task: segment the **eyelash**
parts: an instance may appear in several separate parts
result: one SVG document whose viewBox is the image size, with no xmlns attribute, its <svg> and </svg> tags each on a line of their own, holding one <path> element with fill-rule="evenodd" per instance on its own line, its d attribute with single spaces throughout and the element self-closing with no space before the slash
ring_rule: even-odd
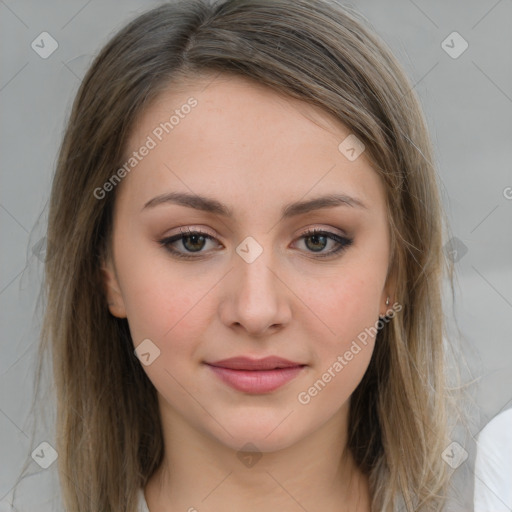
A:
<svg viewBox="0 0 512 512">
<path fill-rule="evenodd" d="M 174 256 L 178 258 L 189 260 L 201 258 L 198 256 L 194 256 L 193 253 L 185 254 L 175 250 L 170 245 L 192 235 L 199 235 L 211 240 L 215 240 L 215 238 L 207 233 L 200 230 L 180 230 L 180 234 L 165 238 L 159 241 L 160 245 L 162 246 Z M 327 258 L 344 251 L 353 243 L 353 238 L 349 238 L 327 231 L 314 228 L 301 234 L 299 238 L 307 238 L 316 235 L 325 236 L 339 244 L 337 248 L 330 251 L 326 254 L 315 256 L 318 258 Z M 200 254 L 200 250 L 196 253 Z M 314 251 L 310 251 L 314 254 Z"/>
</svg>

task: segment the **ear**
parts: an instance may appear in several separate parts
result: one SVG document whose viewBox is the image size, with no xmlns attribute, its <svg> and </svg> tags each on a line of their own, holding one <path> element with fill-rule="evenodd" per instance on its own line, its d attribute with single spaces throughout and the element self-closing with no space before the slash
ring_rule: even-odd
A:
<svg viewBox="0 0 512 512">
<path fill-rule="evenodd" d="M 112 315 L 119 318 L 127 318 L 123 297 L 120 289 L 116 272 L 110 257 L 108 258 L 102 263 L 101 270 L 104 288 L 105 293 L 109 310 Z"/>
<path fill-rule="evenodd" d="M 380 316 L 386 316 L 387 312 L 392 306 L 396 301 L 396 276 L 394 272 L 390 272 L 386 280 L 386 283 L 383 290 L 380 303 Z M 389 298 L 389 303 L 387 306 L 385 301 Z"/>
</svg>

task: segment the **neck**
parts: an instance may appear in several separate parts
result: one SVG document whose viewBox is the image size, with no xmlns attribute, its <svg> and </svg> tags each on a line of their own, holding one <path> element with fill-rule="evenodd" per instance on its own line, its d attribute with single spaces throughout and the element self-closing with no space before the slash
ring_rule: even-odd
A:
<svg viewBox="0 0 512 512">
<path fill-rule="evenodd" d="M 146 500 L 151 511 L 232 512 L 243 510 L 247 512 L 262 511 L 307 510 L 366 512 L 370 510 L 368 479 L 357 467 L 350 453 L 346 448 L 346 421 L 348 410 L 348 403 L 316 432 L 287 447 L 276 450 L 263 452 L 255 451 L 240 452 L 192 428 L 175 412 L 167 408 L 162 408 L 165 451 L 162 464 L 149 480 L 145 490 Z"/>
</svg>

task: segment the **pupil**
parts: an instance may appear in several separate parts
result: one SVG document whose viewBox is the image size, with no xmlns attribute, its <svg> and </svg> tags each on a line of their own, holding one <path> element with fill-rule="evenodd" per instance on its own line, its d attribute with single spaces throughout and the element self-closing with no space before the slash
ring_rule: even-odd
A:
<svg viewBox="0 0 512 512">
<path fill-rule="evenodd" d="M 321 246 L 323 247 L 317 248 L 319 250 L 323 249 L 325 246 L 325 241 L 326 237 L 323 235 L 312 235 L 308 237 L 307 240 L 313 240 L 313 244 L 317 244 L 319 240 L 319 239 L 323 239 L 323 243 L 321 243 Z M 311 248 L 307 242 L 306 241 L 306 245 L 308 245 L 308 248 Z M 315 250 L 315 248 L 312 249 Z"/>
<path fill-rule="evenodd" d="M 184 241 L 193 240 L 191 245 L 193 245 L 197 244 L 199 239 L 201 239 L 199 243 L 200 247 L 197 247 L 190 249 L 194 252 L 198 251 L 203 247 L 204 243 L 204 237 L 203 235 L 199 235 L 193 234 L 195 235 L 189 235 L 183 239 L 183 243 L 188 250 L 187 243 Z"/>
<path fill-rule="evenodd" d="M 189 235 L 182 240 L 186 248 L 194 252 L 201 250 L 204 245 L 205 237 L 202 235 Z M 310 235 L 307 239 L 306 245 L 315 252 L 320 251 L 325 248 L 326 241 L 326 237 L 323 235 Z M 187 247 L 189 239 L 192 241 L 193 248 Z M 313 243 L 311 244 L 307 243 L 310 239 Z"/>
</svg>

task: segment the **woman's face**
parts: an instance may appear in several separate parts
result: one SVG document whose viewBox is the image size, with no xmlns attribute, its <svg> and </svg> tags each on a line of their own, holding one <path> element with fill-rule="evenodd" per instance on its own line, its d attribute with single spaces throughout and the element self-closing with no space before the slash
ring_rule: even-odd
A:
<svg viewBox="0 0 512 512">
<path fill-rule="evenodd" d="M 125 177 L 113 192 L 116 196 L 111 260 L 104 267 L 110 311 L 115 316 L 126 317 L 144 369 L 157 391 L 164 421 L 183 425 L 237 450 L 249 441 L 265 452 L 290 446 L 333 421 L 339 425 L 345 421 L 349 398 L 365 372 L 372 354 L 374 338 L 367 334 L 387 308 L 385 302 L 389 290 L 385 288 L 390 245 L 383 183 L 351 138 L 338 147 L 351 132 L 317 108 L 296 100 L 285 99 L 271 90 L 242 79 L 222 76 L 212 82 L 198 81 L 189 88 L 164 93 L 141 117 L 129 139 Z M 267 357 L 281 358 L 289 362 L 274 360 L 258 361 Z M 233 357 L 251 360 L 225 362 Z M 333 200 L 327 207 L 321 197 Z"/>
</svg>

